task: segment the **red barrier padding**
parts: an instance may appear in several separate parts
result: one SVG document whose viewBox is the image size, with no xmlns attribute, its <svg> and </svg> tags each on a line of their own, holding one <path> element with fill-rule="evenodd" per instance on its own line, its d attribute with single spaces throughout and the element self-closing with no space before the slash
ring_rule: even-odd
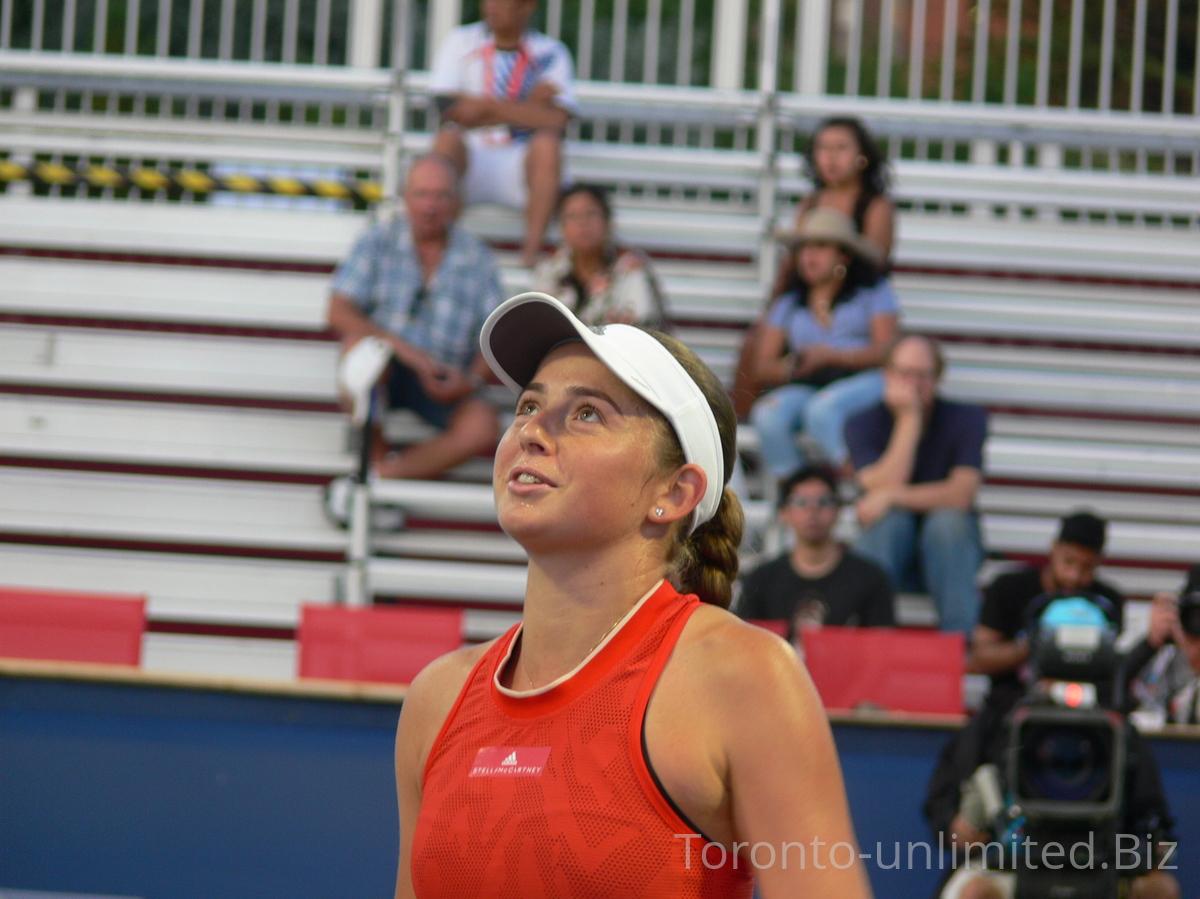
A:
<svg viewBox="0 0 1200 899">
<path fill-rule="evenodd" d="M 75 592 L 9 587 L 0 587 L 0 656 L 29 659 L 104 663 L 135 666 L 140 665 L 146 620 L 144 596 Z"/>
<path fill-rule="evenodd" d="M 879 708 L 890 711 L 955 714 L 963 713 L 962 685 L 964 670 L 965 639 L 962 634 L 913 629 L 865 628 L 828 626 L 802 630 L 801 637 L 805 663 L 827 709 Z"/>
<path fill-rule="evenodd" d="M 459 610 L 428 608 L 381 607 L 356 608 L 325 605 L 303 605 L 298 636 L 300 677 L 396 683 L 409 683 L 421 669 L 436 658 L 462 645 L 463 613 Z"/>
</svg>

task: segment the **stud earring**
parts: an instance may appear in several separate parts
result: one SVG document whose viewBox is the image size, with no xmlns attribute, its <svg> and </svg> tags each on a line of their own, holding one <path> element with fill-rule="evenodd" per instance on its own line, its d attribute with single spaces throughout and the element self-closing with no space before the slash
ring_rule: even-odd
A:
<svg viewBox="0 0 1200 899">
<path fill-rule="evenodd" d="M 664 509 L 660 508 L 656 508 L 655 511 L 656 516 L 661 518 L 664 514 Z"/>
</svg>

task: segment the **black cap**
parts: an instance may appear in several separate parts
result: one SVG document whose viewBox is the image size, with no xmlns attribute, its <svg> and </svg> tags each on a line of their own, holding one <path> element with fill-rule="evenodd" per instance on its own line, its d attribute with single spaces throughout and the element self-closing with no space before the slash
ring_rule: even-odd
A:
<svg viewBox="0 0 1200 899">
<path fill-rule="evenodd" d="M 1106 538 L 1107 522 L 1090 512 L 1079 511 L 1062 518 L 1057 541 L 1081 546 L 1099 553 L 1103 551 Z"/>
</svg>

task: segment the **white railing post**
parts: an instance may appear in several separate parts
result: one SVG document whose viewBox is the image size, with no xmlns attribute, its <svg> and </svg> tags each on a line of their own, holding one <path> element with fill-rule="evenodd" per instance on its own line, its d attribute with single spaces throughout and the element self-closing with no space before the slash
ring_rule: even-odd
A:
<svg viewBox="0 0 1200 899">
<path fill-rule="evenodd" d="M 742 89 L 743 77 L 746 54 L 748 0 L 717 0 L 713 25 L 713 51 L 711 87 L 721 89 Z"/>
<path fill-rule="evenodd" d="M 18 87 L 13 93 L 12 104 L 13 110 L 20 113 L 32 113 L 36 110 L 38 94 L 37 89 L 31 86 Z M 32 195 L 32 182 L 28 180 L 8 182 L 7 197 L 27 197 Z M 34 161 L 34 154 L 29 152 L 13 152 L 10 158 L 13 163 L 32 168 Z"/>
<path fill-rule="evenodd" d="M 995 140 L 987 139 L 975 139 L 970 142 L 970 162 L 979 165 L 995 165 L 998 160 L 998 148 Z M 978 218 L 986 218 L 991 216 L 991 206 L 986 203 L 976 203 L 971 205 L 971 215 Z"/>
<path fill-rule="evenodd" d="M 1038 156 L 1037 161 L 1038 167 L 1051 171 L 1057 172 L 1063 168 L 1064 156 L 1062 145 L 1057 143 L 1043 143 L 1038 146 Z M 1058 220 L 1057 210 L 1051 206 L 1043 206 L 1038 209 L 1038 218 L 1043 221 L 1054 222 Z"/>
<path fill-rule="evenodd" d="M 452 30 L 462 24 L 462 0 L 430 0 L 426 36 L 426 52 L 427 68 L 431 68 L 437 50 Z"/>
<path fill-rule="evenodd" d="M 348 66 L 355 68 L 377 68 L 380 64 L 380 34 L 383 16 L 383 0 L 351 0 L 349 20 L 349 39 L 347 51 Z"/>
<path fill-rule="evenodd" d="M 780 36 L 782 22 L 781 7 L 782 0 L 764 0 L 760 27 L 759 60 L 757 81 L 760 95 L 756 136 L 756 145 L 760 160 L 757 198 L 761 232 L 758 250 L 758 270 L 760 286 L 765 294 L 774 279 L 775 255 L 774 226 L 775 222 L 777 174 L 776 168 L 777 112 Z"/>
<path fill-rule="evenodd" d="M 392 77 L 388 95 L 386 129 L 382 150 L 383 154 L 381 176 L 383 199 L 378 205 L 376 212 L 377 217 L 383 217 L 381 213 L 390 212 L 399 193 L 403 150 L 403 140 L 408 104 L 408 71 L 411 64 L 410 49 L 412 45 L 412 0 L 394 0 L 391 45 Z"/>
<path fill-rule="evenodd" d="M 797 50 L 797 93 L 815 96 L 826 92 L 832 0 L 799 0 L 798 16 L 799 22 L 799 35 Z"/>
</svg>

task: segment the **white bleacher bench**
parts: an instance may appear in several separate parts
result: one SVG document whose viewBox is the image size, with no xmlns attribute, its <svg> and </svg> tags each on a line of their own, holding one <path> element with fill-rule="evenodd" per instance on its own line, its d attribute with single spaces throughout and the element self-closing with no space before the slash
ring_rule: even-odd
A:
<svg viewBox="0 0 1200 899">
<path fill-rule="evenodd" d="M 337 401 L 334 379 L 338 349 L 333 342 L 219 335 L 195 335 L 50 325 L 0 324 L 0 380 L 12 384 L 47 387 L 137 391 L 146 390 L 170 394 L 203 395 L 330 403 Z"/>
<path fill-rule="evenodd" d="M 0 231 L 6 247 L 114 254 L 139 253 L 154 256 L 251 263 L 264 260 L 279 264 L 334 265 L 344 257 L 353 239 L 368 221 L 362 213 L 301 210 L 241 209 L 200 204 L 136 203 L 58 198 L 27 198 L 6 196 L 0 199 Z"/>
<path fill-rule="evenodd" d="M 1194 421 L 1200 418 L 1200 393 L 1194 386 L 1200 382 L 1200 357 L 1183 355 L 1141 354 L 1016 346 L 976 345 L 950 343 L 943 346 L 948 365 L 944 386 L 947 395 L 982 404 L 1086 412 L 1099 409 L 1111 413 L 1176 417 Z"/>
<path fill-rule="evenodd" d="M 193 404 L 0 393 L 0 455 L 30 459 L 79 460 L 121 465 L 264 472 L 331 477 L 351 472 L 354 461 L 348 449 L 345 416 L 336 412 L 229 407 Z"/>
<path fill-rule="evenodd" d="M 37 463 L 133 468 L 114 474 L 20 466 L 0 469 L 0 532 L 82 546 L 0 545 L 0 561 L 34 577 L 124 589 L 142 573 L 156 621 L 291 625 L 300 601 L 337 601 L 348 535 L 323 519 L 319 479 L 350 470 L 344 418 L 333 410 L 335 344 L 323 335 L 327 274 L 370 218 L 367 213 L 0 196 L 0 241 L 13 250 L 91 254 L 85 261 L 0 255 L 0 385 L 0 453 Z M 1189 509 L 1200 479 L 1195 353 L 1200 326 L 1197 179 L 900 160 L 895 165 L 899 218 L 895 281 L 908 327 L 948 338 L 950 392 L 995 407 L 982 508 L 989 545 L 1000 554 L 1024 558 L 1044 553 L 1059 515 L 1088 502 L 1113 518 L 1109 578 L 1137 595 L 1178 587 L 1178 563 L 1194 557 L 1200 523 Z M 778 114 L 762 93 L 582 83 L 583 114 L 566 146 L 573 175 L 614 187 L 617 235 L 653 255 L 678 333 L 729 382 L 742 329 L 762 311 L 772 226 L 791 222 L 794 197 L 807 189 L 794 155 L 764 153 L 788 130 L 835 112 L 861 115 L 884 138 L 1058 142 L 1065 146 L 1200 144 L 1200 125 L 1183 117 L 1137 132 L 1120 116 L 964 109 L 957 105 L 779 95 Z M 385 178 L 396 146 L 411 154 L 429 146 L 430 134 L 371 127 L 211 123 L 179 118 L 0 109 L 0 150 L 335 168 L 358 177 Z M 480 458 L 435 484 L 379 484 L 378 501 L 399 503 L 416 525 L 396 534 L 376 534 L 367 577 L 378 594 L 478 606 L 477 636 L 502 630 L 524 593 L 523 552 L 495 527 L 487 460 Z M 46 86 L 383 107 L 393 83 L 388 72 L 283 65 L 135 60 L 0 51 L 0 81 Z M 593 123 L 624 121 L 652 128 L 734 133 L 735 146 L 657 146 L 583 139 Z M 512 263 L 523 225 L 511 210 L 478 206 L 463 221 L 498 246 L 507 291 L 526 288 L 530 275 Z M 1090 221 L 1093 213 L 1189 220 L 1191 227 Z M 751 530 L 763 531 L 774 512 L 758 499 L 747 505 Z M 409 73 L 407 101 L 426 103 L 421 73 Z M 1038 279 L 965 277 L 1013 270 Z M 1073 283 L 1062 278 L 1119 279 L 1123 284 Z M 197 469 L 190 478 L 161 472 L 169 468 Z M 1170 352 L 1144 359 L 1145 346 Z"/>
<path fill-rule="evenodd" d="M 63 539 L 203 549 L 209 547 L 286 556 L 335 558 L 346 551 L 346 533 L 328 524 L 322 511 L 319 485 L 157 475 L 9 468 L 0 468 L 0 532 L 56 540 Z"/>
<path fill-rule="evenodd" d="M 898 269 L 927 269 L 990 273 L 1019 273 L 1051 276 L 1143 280 L 1154 282 L 1176 281 L 1193 287 L 1200 282 L 1200 255 L 1195 251 L 1200 238 L 1195 230 L 1103 224 L 1095 222 L 1052 223 L 1041 221 L 1013 221 L 908 211 L 899 214 L 894 262 Z"/>
<path fill-rule="evenodd" d="M 1142 348 L 1200 349 L 1200 287 L 1174 288 L 1108 283 L 1075 283 L 1067 281 L 970 277 L 902 272 L 895 274 L 893 284 L 902 301 L 905 327 L 923 332 L 952 337 L 985 337 L 1104 344 Z"/>
<path fill-rule="evenodd" d="M 1194 177 L 1170 175 L 1083 170 L 1037 168 L 1024 166 L 908 160 L 898 160 L 894 165 L 898 201 L 905 204 L 982 204 L 1019 210 L 1063 210 L 1085 217 L 1094 213 L 1160 216 L 1165 219 L 1194 220 L 1200 203 L 1200 187 Z"/>
<path fill-rule="evenodd" d="M 147 616 L 153 620 L 284 628 L 296 626 L 298 604 L 303 601 L 326 603 L 336 601 L 343 566 L 340 562 L 200 555 L 192 553 L 148 552 L 122 549 L 0 544 L 0 565 L 7 581 L 35 587 L 144 593 L 148 596 Z"/>
<path fill-rule="evenodd" d="M 5 284 L 4 312 L 61 317 L 73 316 L 198 325 L 324 331 L 329 275 L 210 267 L 9 256 L 0 258 L 0 283 Z"/>
</svg>

